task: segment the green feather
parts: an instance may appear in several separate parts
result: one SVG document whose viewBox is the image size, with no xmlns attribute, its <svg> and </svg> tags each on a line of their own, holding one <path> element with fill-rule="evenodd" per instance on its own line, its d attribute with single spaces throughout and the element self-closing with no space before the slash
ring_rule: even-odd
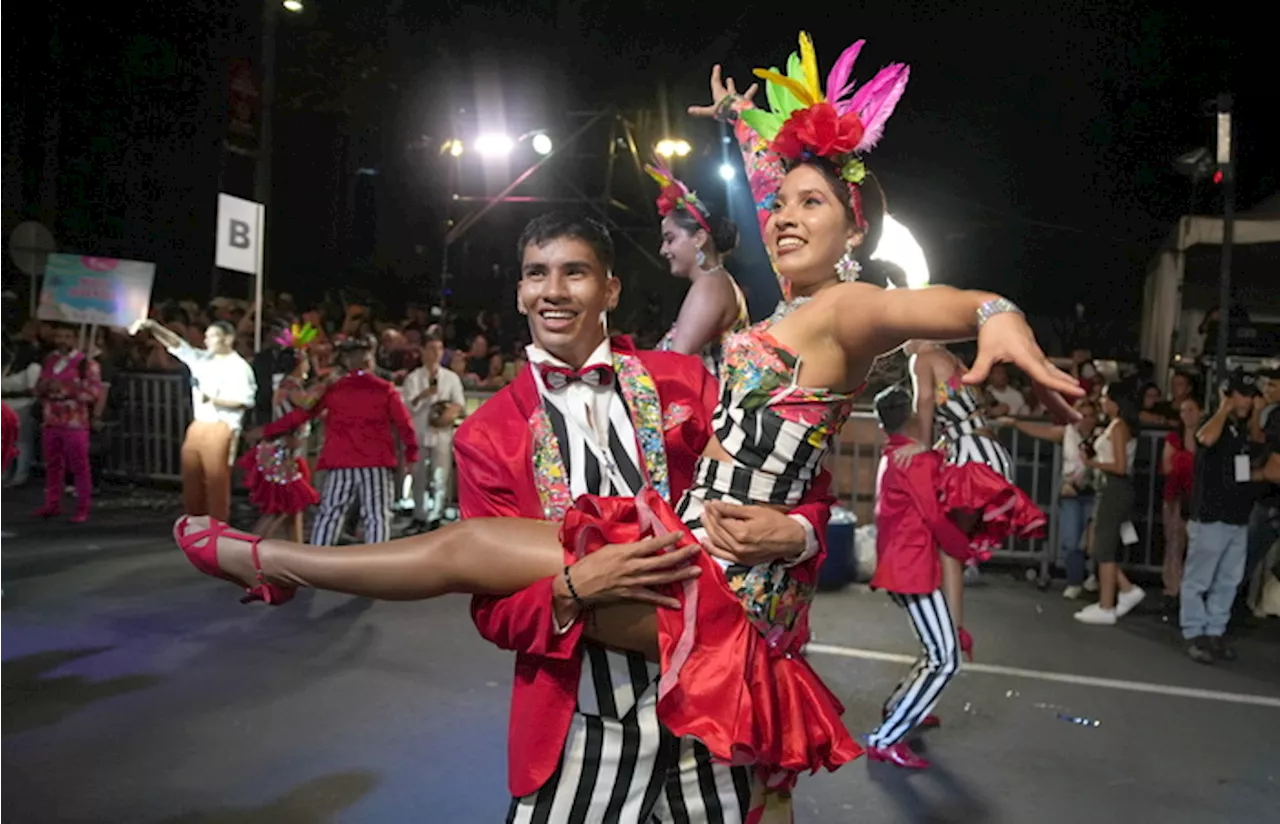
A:
<svg viewBox="0 0 1280 824">
<path fill-rule="evenodd" d="M 763 140 L 770 141 L 777 135 L 785 119 L 777 114 L 756 109 L 745 109 L 740 115 L 744 122 Z"/>
</svg>

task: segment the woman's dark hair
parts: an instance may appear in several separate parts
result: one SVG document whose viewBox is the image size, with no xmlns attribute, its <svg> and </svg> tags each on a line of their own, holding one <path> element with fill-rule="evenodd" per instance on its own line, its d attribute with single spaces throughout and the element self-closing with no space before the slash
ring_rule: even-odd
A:
<svg viewBox="0 0 1280 824">
<path fill-rule="evenodd" d="M 1145 381 L 1142 385 L 1138 398 L 1140 406 L 1145 402 L 1145 398 L 1149 390 L 1154 389 L 1161 395 L 1159 387 L 1154 381 Z M 1160 400 L 1158 396 L 1156 403 L 1158 404 Z"/>
<path fill-rule="evenodd" d="M 739 231 L 737 226 L 733 221 L 721 216 L 712 215 L 707 221 L 711 226 L 710 239 L 716 252 L 722 257 L 728 256 L 736 248 L 739 238 Z M 675 224 L 691 235 L 703 228 L 694 215 L 684 208 L 678 208 L 671 212 L 670 216 Z"/>
<path fill-rule="evenodd" d="M 1139 412 L 1141 408 L 1141 393 L 1138 381 L 1129 378 L 1107 385 L 1105 390 L 1106 396 L 1118 406 L 1118 418 L 1123 421 L 1129 430 L 1131 437 L 1136 437 L 1141 427 Z"/>
</svg>

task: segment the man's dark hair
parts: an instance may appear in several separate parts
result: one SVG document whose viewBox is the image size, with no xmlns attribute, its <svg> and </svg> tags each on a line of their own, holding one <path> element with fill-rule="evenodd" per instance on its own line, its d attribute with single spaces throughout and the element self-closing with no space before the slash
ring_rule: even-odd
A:
<svg viewBox="0 0 1280 824">
<path fill-rule="evenodd" d="M 899 386 L 895 385 L 887 388 L 876 395 L 874 399 L 874 405 L 875 413 L 880 424 L 888 434 L 898 434 L 912 417 L 914 405 L 911 393 Z"/>
<path fill-rule="evenodd" d="M 232 338 L 236 338 L 236 330 L 233 325 L 226 321 L 221 320 L 217 320 L 210 323 L 209 326 L 216 329 L 224 335 Z"/>
<path fill-rule="evenodd" d="M 433 326 L 429 328 L 422 336 L 422 345 L 424 346 L 429 343 L 435 342 L 439 342 L 443 343 L 444 338 L 438 328 Z"/>
<path fill-rule="evenodd" d="M 536 217 L 527 224 L 518 241 L 517 256 L 522 259 L 525 249 L 531 244 L 541 246 L 553 240 L 566 237 L 578 240 L 589 245 L 606 271 L 612 271 L 615 258 L 614 244 L 607 228 L 601 223 L 588 217 L 555 212 Z"/>
</svg>

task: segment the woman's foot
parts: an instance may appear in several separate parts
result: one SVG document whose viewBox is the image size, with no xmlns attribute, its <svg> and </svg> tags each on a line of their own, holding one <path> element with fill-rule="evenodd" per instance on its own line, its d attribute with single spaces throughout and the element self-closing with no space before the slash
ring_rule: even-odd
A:
<svg viewBox="0 0 1280 824">
<path fill-rule="evenodd" d="M 174 525 L 174 538 L 193 565 L 206 574 L 228 580 L 243 587 L 248 593 L 243 601 L 262 600 L 271 604 L 280 604 L 290 599 L 295 592 L 292 588 L 268 583 L 261 570 L 258 550 L 259 538 L 233 529 L 221 522 L 206 516 L 183 516 Z"/>
<path fill-rule="evenodd" d="M 866 746 L 866 754 L 871 761 L 888 762 L 907 769 L 927 769 L 931 763 L 917 754 L 904 742 L 900 742 L 886 747 Z"/>
<path fill-rule="evenodd" d="M 1115 611 L 1117 617 L 1123 617 L 1131 611 L 1145 599 L 1146 595 L 1145 591 L 1135 585 L 1128 590 L 1120 592 L 1117 596 L 1117 602 Z"/>
<path fill-rule="evenodd" d="M 1088 624 L 1099 625 L 1115 625 L 1117 618 L 1117 610 L 1113 608 L 1107 609 L 1096 603 L 1088 606 L 1074 614 L 1075 620 Z"/>
</svg>

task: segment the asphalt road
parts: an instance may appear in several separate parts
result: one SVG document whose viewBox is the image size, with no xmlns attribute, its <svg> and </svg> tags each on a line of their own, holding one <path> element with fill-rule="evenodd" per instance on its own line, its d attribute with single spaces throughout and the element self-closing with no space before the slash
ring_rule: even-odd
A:
<svg viewBox="0 0 1280 824">
<path fill-rule="evenodd" d="M 3 818 L 5 822 L 180 822 L 184 824 L 368 822 L 500 822 L 507 807 L 504 772 L 511 657 L 478 639 L 461 598 L 395 604 L 309 592 L 285 607 L 239 606 L 234 587 L 196 574 L 167 537 L 176 497 L 105 502 L 88 526 L 33 522 L 31 490 L 3 497 Z M 1208 668 L 1183 657 L 1172 629 L 1153 613 L 1132 616 L 1116 628 L 1085 627 L 1070 620 L 1073 605 L 1000 574 L 969 590 L 967 622 L 977 641 L 978 664 L 961 672 L 938 706 L 944 725 L 918 742 L 935 766 L 921 774 L 860 760 L 836 772 L 803 780 L 797 798 L 798 822 L 1031 822 L 1160 822 L 1164 824 L 1273 821 L 1280 806 L 1280 628 L 1276 620 L 1240 639 L 1240 661 Z M 916 652 L 905 618 L 885 597 L 856 587 L 820 597 L 813 616 L 818 645 L 810 657 L 848 707 L 846 722 L 859 734 L 875 723 L 880 704 Z"/>
</svg>

